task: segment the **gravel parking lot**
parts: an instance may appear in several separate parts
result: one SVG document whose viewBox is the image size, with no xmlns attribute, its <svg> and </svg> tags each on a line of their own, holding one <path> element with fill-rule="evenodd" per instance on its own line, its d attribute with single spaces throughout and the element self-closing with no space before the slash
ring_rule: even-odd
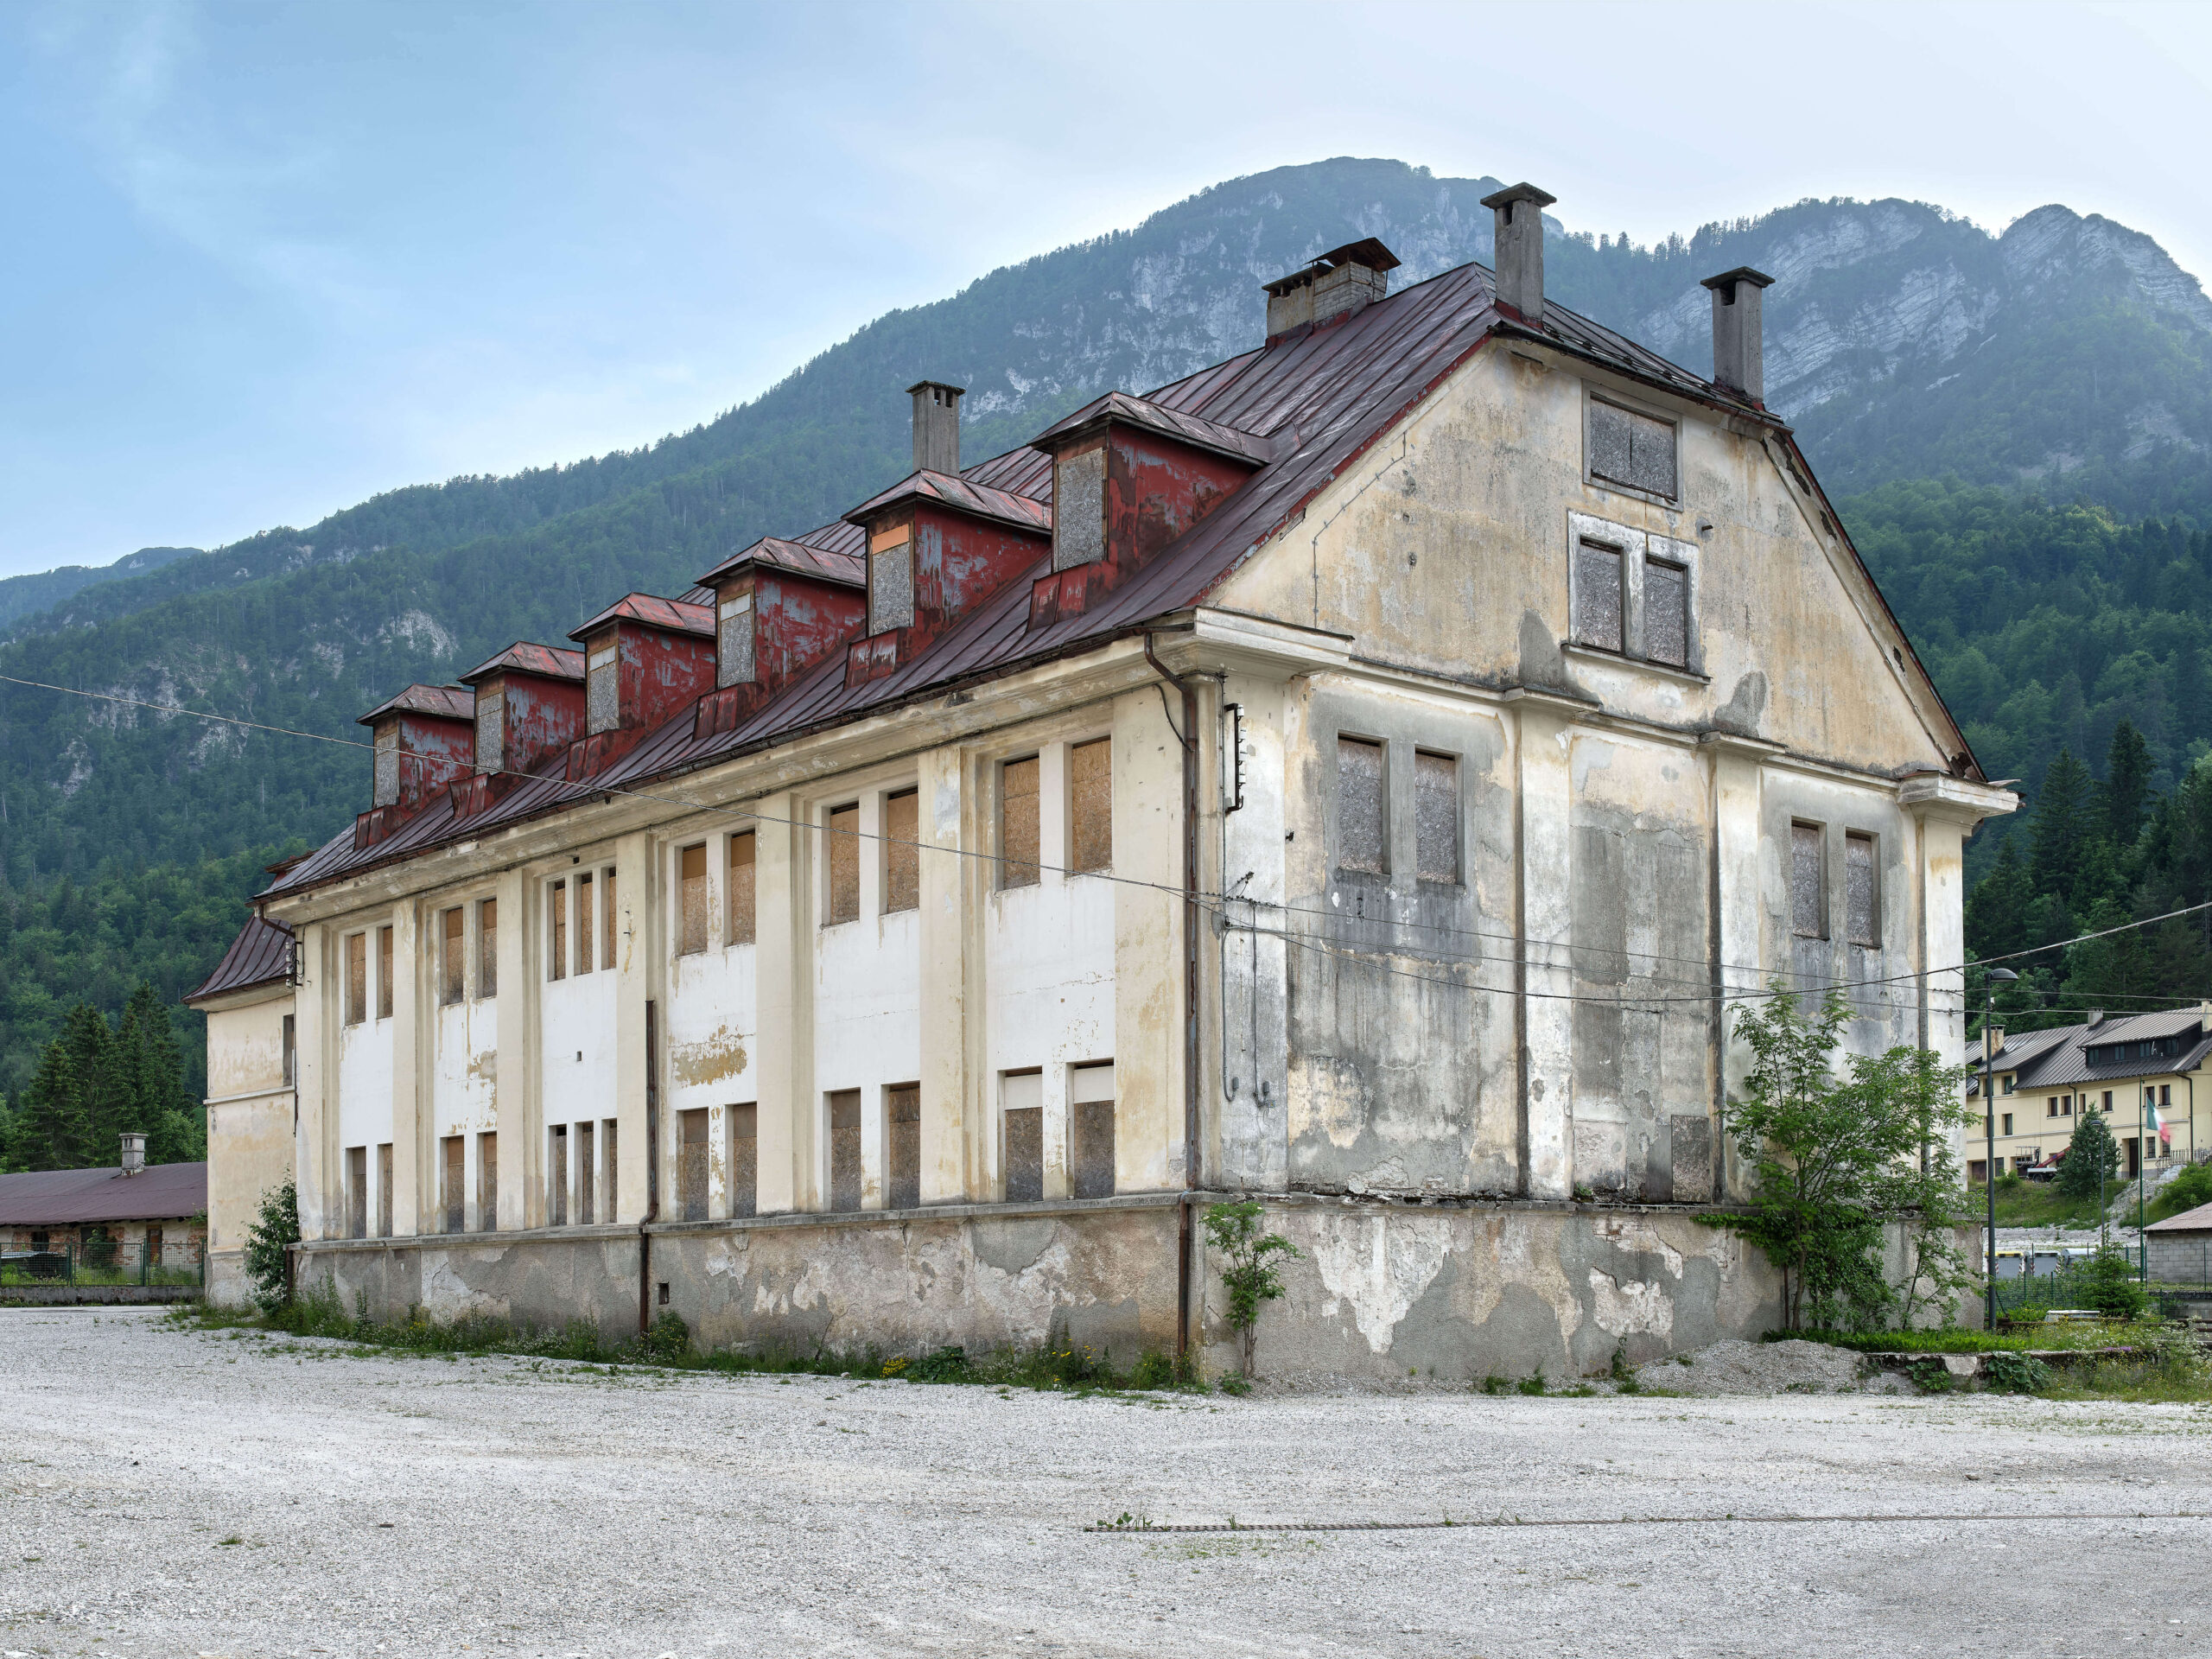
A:
<svg viewBox="0 0 2212 1659">
<path fill-rule="evenodd" d="M 359 1357 L 340 1344 L 181 1330 L 156 1313 L 0 1311 L 8 1468 L 0 1552 L 0 1654 L 762 1654 L 1558 1656 L 2212 1653 L 2212 1413 L 2202 1408 L 1857 1395 L 1686 1399 L 1450 1395 L 1077 1398 L 979 1389 L 588 1369 L 548 1362 Z M 1496 1522 L 1421 1530 L 1100 1535 L 1081 1529 L 1124 1514 L 1160 1522 Z"/>
</svg>

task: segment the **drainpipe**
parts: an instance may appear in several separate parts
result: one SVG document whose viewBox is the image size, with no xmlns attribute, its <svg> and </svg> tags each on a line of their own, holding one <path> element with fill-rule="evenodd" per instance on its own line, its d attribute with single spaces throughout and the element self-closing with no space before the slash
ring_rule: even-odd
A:
<svg viewBox="0 0 2212 1659">
<path fill-rule="evenodd" d="M 1181 693 L 1183 729 L 1175 733 L 1183 748 L 1184 798 L 1184 910 L 1185 989 L 1185 1197 L 1179 1207 L 1178 1258 L 1179 1317 L 1176 1351 L 1179 1360 L 1187 1357 L 1193 1298 L 1194 1264 L 1191 1193 L 1200 1186 L 1198 1092 L 1201 1070 L 1198 982 L 1198 900 L 1199 858 L 1198 728 L 1197 688 L 1170 671 L 1154 652 L 1153 632 L 1147 631 L 1142 639 L 1145 658 L 1161 679 Z"/>
<path fill-rule="evenodd" d="M 647 1227 L 658 1219 L 658 1109 L 657 1003 L 649 998 L 645 1004 L 646 1076 L 645 1147 L 648 1191 L 645 1210 L 639 1224 L 639 1332 L 641 1338 L 648 1335 L 652 1314 L 651 1236 Z"/>
</svg>

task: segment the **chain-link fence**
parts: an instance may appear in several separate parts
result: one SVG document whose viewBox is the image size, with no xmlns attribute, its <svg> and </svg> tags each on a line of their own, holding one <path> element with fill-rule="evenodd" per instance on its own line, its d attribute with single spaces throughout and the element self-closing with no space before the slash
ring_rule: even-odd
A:
<svg viewBox="0 0 2212 1659">
<path fill-rule="evenodd" d="M 33 1242 L 27 1247 L 0 1250 L 0 1288 L 75 1286 L 205 1288 L 207 1269 L 204 1238 L 168 1241 L 160 1238 L 117 1239 L 89 1228 L 83 1236 Z"/>
</svg>

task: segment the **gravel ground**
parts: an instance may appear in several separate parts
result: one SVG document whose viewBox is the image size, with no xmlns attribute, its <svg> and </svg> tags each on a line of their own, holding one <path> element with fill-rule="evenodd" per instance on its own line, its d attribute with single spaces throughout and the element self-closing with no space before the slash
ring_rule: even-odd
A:
<svg viewBox="0 0 2212 1659">
<path fill-rule="evenodd" d="M 1826 1344 L 1794 1340 L 1767 1344 L 1728 1339 L 1675 1360 L 1663 1361 L 1641 1369 L 1637 1375 L 1642 1384 L 1693 1396 L 1765 1395 L 1786 1392 L 1829 1394 L 1842 1392 L 1916 1393 L 1908 1380 L 1888 1373 L 1865 1377 L 1863 1362 L 1857 1354 Z"/>
<path fill-rule="evenodd" d="M 10 1404 L 0 1542 L 0 1655 L 704 1655 L 712 1654 L 1697 1656 L 1845 1654 L 2202 1655 L 2212 1651 L 2212 1410 L 2005 1399 L 1793 1394 L 1714 1399 L 1454 1395 L 1084 1398 L 976 1389 L 590 1370 L 544 1362 L 357 1357 L 339 1344 L 198 1333 L 142 1313 L 0 1312 L 0 1384 Z M 1106 1535 L 1080 1529 L 1127 1513 L 1158 1522 L 1522 1520 L 1562 1524 L 1394 1531 Z M 1763 1516 L 1896 1516 L 1786 1524 Z"/>
</svg>

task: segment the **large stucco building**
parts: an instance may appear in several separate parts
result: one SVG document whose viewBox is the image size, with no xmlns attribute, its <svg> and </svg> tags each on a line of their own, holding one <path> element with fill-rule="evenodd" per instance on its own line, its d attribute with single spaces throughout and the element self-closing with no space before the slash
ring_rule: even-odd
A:
<svg viewBox="0 0 2212 1659">
<path fill-rule="evenodd" d="M 303 1268 L 385 1307 L 597 1319 L 614 1332 L 669 1306 L 707 1343 L 1027 1341 L 1055 1330 L 1128 1356 L 1223 1340 L 1197 1210 L 1226 1191 L 1255 1193 L 1303 1253 L 1261 1342 L 1267 1369 L 1567 1371 L 1772 1325 L 1772 1274 L 1703 1217 L 1737 1182 L 1718 1115 L 1736 1067 L 1724 1000 L 1781 976 L 1863 983 L 1854 1043 L 1959 1048 L 1961 839 L 2013 798 L 1987 785 L 1783 424 L 1760 404 L 1759 273 L 1713 279 L 1717 381 L 1701 378 L 1541 298 L 1541 192 L 1497 197 L 1499 274 L 1471 265 L 1389 295 L 1389 251 L 1354 243 L 1266 286 L 1267 344 L 1150 394 L 1103 396 L 1014 453 L 962 466 L 957 387 L 915 386 L 914 473 L 824 528 L 737 550 L 683 595 L 623 597 L 556 646 L 518 645 L 448 687 L 411 687 L 372 713 L 374 803 L 353 828 L 277 877 L 260 910 L 297 938 L 297 983 L 204 987 L 215 1074 L 246 1091 L 282 1076 L 279 1029 L 294 1031 Z"/>
</svg>

